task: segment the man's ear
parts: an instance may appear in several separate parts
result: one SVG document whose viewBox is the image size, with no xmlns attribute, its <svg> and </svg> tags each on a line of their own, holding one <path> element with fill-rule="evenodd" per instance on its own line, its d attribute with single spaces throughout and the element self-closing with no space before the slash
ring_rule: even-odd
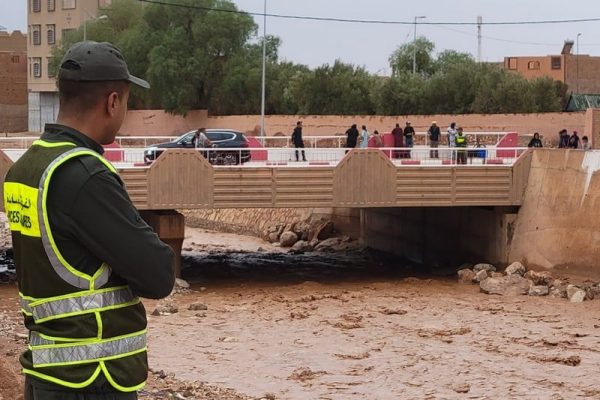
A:
<svg viewBox="0 0 600 400">
<path fill-rule="evenodd" d="M 117 111 L 119 105 L 120 99 L 120 95 L 116 92 L 111 92 L 107 98 L 106 103 L 106 110 L 109 116 L 114 116 Z"/>
</svg>

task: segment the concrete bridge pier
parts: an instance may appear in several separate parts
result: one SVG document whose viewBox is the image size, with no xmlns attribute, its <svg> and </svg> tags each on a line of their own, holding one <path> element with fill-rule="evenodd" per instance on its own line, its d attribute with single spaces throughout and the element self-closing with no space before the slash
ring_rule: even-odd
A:
<svg viewBox="0 0 600 400">
<path fill-rule="evenodd" d="M 146 210 L 140 211 L 140 215 L 153 229 L 157 233 L 161 240 L 168 244 L 173 250 L 175 254 L 175 269 L 176 277 L 181 277 L 181 254 L 185 231 L 185 219 L 183 215 L 174 210 Z"/>
<path fill-rule="evenodd" d="M 508 263 L 511 244 L 517 217 L 518 207 L 409 207 L 405 208 L 367 208 L 361 210 L 361 237 L 365 245 L 378 250 L 387 252 L 423 264 L 427 267 L 446 266 L 458 266 L 466 262 L 487 262 L 500 265 Z"/>
</svg>

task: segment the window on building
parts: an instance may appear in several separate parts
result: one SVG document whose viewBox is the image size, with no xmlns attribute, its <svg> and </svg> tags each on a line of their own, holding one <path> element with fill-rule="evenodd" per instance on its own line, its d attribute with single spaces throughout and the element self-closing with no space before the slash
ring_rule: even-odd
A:
<svg viewBox="0 0 600 400">
<path fill-rule="evenodd" d="M 56 40 L 55 29 L 55 25 L 53 24 L 49 24 L 51 25 L 46 25 L 47 29 L 47 40 L 48 44 L 52 45 L 55 44 Z"/>
<path fill-rule="evenodd" d="M 508 69 L 512 70 L 516 70 L 517 68 L 517 58 L 513 57 L 510 57 L 508 60 Z"/>
<path fill-rule="evenodd" d="M 69 40 L 65 38 L 67 38 L 73 33 L 75 32 L 75 29 L 62 29 L 61 32 L 61 39 L 64 40 Z"/>
<path fill-rule="evenodd" d="M 528 69 L 531 70 L 539 70 L 540 68 L 540 62 L 538 61 L 529 61 L 528 64 Z"/>
<path fill-rule="evenodd" d="M 11 57 L 11 61 L 16 64 L 20 63 L 20 57 L 15 55 Z"/>
<path fill-rule="evenodd" d="M 33 25 L 31 26 L 32 32 L 32 44 L 35 45 L 41 45 L 41 25 Z"/>
<path fill-rule="evenodd" d="M 41 12 L 41 0 L 31 0 L 31 8 L 32 12 Z"/>
<path fill-rule="evenodd" d="M 56 0 L 47 0 L 47 7 L 48 11 L 55 11 L 56 4 Z"/>
<path fill-rule="evenodd" d="M 32 69 L 34 78 L 35 77 L 41 77 L 41 58 L 33 58 Z"/>
<path fill-rule="evenodd" d="M 47 60 L 47 73 L 49 78 L 51 78 L 55 77 L 55 68 L 53 64 L 53 59 L 52 57 L 48 57 Z"/>
<path fill-rule="evenodd" d="M 552 57 L 551 60 L 551 68 L 554 70 L 560 70 L 562 67 L 561 57 Z"/>
<path fill-rule="evenodd" d="M 68 9 L 75 9 L 76 7 L 76 0 L 62 0 L 62 8 L 63 10 Z"/>
</svg>

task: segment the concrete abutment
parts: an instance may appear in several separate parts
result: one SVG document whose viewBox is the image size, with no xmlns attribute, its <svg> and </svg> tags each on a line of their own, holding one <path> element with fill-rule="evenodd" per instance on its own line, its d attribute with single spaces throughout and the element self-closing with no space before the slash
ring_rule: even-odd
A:
<svg viewBox="0 0 600 400">
<path fill-rule="evenodd" d="M 182 246 L 185 235 L 185 219 L 183 215 L 174 210 L 146 210 L 140 212 L 140 215 L 157 234 L 161 240 L 169 245 L 175 253 L 175 269 L 176 277 L 181 277 L 181 258 Z"/>
<path fill-rule="evenodd" d="M 361 237 L 364 244 L 371 248 L 389 253 L 429 266 L 457 266 L 465 262 L 488 262 L 501 265 L 509 262 L 509 252 L 518 211 L 516 207 L 418 207 L 414 208 L 373 208 L 361 210 Z"/>
</svg>

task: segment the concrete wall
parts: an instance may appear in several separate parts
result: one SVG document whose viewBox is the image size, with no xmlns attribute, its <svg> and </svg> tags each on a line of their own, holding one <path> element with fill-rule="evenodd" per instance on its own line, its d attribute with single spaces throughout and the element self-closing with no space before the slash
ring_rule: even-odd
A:
<svg viewBox="0 0 600 400">
<path fill-rule="evenodd" d="M 429 266 L 457 266 L 465 262 L 490 262 L 498 265 L 507 263 L 516 217 L 516 209 L 459 207 L 457 208 L 406 208 L 366 209 L 362 210 L 361 219 L 362 241 L 369 247 L 396 255 Z"/>
<path fill-rule="evenodd" d="M 282 135 L 289 136 L 298 119 L 304 122 L 304 135 L 342 135 L 352 123 L 366 124 L 370 131 L 390 132 L 397 122 L 404 126 L 405 121 L 410 120 L 417 131 L 423 132 L 427 130 L 432 120 L 436 120 L 440 126 L 444 127 L 455 121 L 467 131 L 490 132 L 507 132 L 514 131 L 524 134 L 540 133 L 548 143 L 557 142 L 558 131 L 563 128 L 573 131 L 586 132 L 586 112 L 574 113 L 512 114 L 409 116 L 266 116 L 265 120 L 267 136 Z M 176 135 L 198 127 L 215 128 L 229 128 L 236 129 L 251 135 L 258 135 L 261 116 L 209 116 L 206 111 L 191 111 L 185 118 L 168 114 L 161 110 L 131 110 L 128 114 L 120 133 L 128 136 L 153 135 Z"/>
<path fill-rule="evenodd" d="M 600 171 L 600 152 L 565 151 L 561 150 L 537 150 L 533 155 L 531 171 L 523 205 L 519 213 L 510 254 L 510 259 L 526 261 L 530 265 L 547 268 L 578 270 L 588 273 L 600 269 Z"/>
<path fill-rule="evenodd" d="M 186 224 L 193 227 L 200 227 L 219 231 L 250 235 L 262 237 L 263 232 L 272 224 L 288 224 L 308 219 L 315 219 L 324 218 L 332 221 L 337 232 L 355 239 L 360 238 L 360 210 L 356 209 L 336 208 L 314 208 L 292 209 L 221 209 L 193 210 L 183 211 L 186 218 Z"/>
</svg>

